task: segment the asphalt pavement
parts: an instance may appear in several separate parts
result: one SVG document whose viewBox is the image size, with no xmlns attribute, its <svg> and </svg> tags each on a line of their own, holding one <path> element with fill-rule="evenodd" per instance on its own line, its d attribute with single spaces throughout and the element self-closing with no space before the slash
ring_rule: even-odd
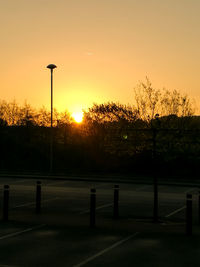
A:
<svg viewBox="0 0 200 267">
<path fill-rule="evenodd" d="M 153 223 L 153 184 L 147 184 L 119 183 L 119 219 L 113 219 L 113 191 L 114 183 L 91 181 L 74 181 L 42 179 L 42 185 L 41 212 L 37 215 L 35 211 L 36 187 L 36 179 L 16 178 L 1 177 L 0 182 L 0 210 L 3 210 L 3 189 L 5 184 L 10 185 L 9 212 L 9 221 L 0 221 L 0 266 L 39 266 L 43 267 L 60 266 L 141 266 L 198 266 L 199 262 L 198 256 L 200 251 L 200 228 L 198 214 L 198 187 L 189 185 L 185 186 L 159 185 L 159 223 Z M 189 192 L 193 194 L 193 234 L 188 237 L 185 232 L 185 215 L 186 195 Z M 90 228 L 90 188 L 96 188 L 96 228 Z"/>
</svg>

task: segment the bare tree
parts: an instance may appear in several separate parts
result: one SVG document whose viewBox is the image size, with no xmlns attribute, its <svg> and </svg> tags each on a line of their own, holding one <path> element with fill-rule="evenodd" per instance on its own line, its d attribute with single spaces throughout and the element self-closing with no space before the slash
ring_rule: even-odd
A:
<svg viewBox="0 0 200 267">
<path fill-rule="evenodd" d="M 193 103 L 187 95 L 183 95 L 177 90 L 170 91 L 164 88 L 162 89 L 158 89 L 154 88 L 147 77 L 145 83 L 141 82 L 134 89 L 134 95 L 136 104 L 136 108 L 140 117 L 144 120 L 150 121 L 158 114 L 161 116 L 175 115 L 180 116 L 190 116 L 194 114 L 195 109 Z"/>
</svg>

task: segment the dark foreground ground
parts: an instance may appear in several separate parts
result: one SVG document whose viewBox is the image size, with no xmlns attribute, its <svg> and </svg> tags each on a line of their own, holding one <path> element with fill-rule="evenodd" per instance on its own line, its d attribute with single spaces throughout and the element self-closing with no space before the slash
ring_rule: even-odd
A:
<svg viewBox="0 0 200 267">
<path fill-rule="evenodd" d="M 120 184 L 120 217 L 117 221 L 113 219 L 113 183 L 85 181 L 66 181 L 42 180 L 42 209 L 40 214 L 35 214 L 35 194 L 36 180 L 23 178 L 12 178 L 0 177 L 0 184 L 1 188 L 0 199 L 3 199 L 3 185 L 10 184 L 10 199 L 9 222 L 0 221 L 0 266 L 28 266 L 32 267 L 67 266 L 112 266 L 158 266 L 167 267 L 200 266 L 200 225 L 198 225 L 198 186 L 181 186 L 163 185 L 159 186 L 159 212 L 160 222 L 156 224 L 152 222 L 153 206 L 153 186 L 149 184 Z M 193 235 L 188 237 L 185 233 L 185 197 L 188 192 L 193 192 Z M 90 190 L 93 186 L 97 190 L 96 229 L 89 229 L 89 212 Z M 0 209 L 2 212 L 2 201 L 0 201 Z"/>
</svg>

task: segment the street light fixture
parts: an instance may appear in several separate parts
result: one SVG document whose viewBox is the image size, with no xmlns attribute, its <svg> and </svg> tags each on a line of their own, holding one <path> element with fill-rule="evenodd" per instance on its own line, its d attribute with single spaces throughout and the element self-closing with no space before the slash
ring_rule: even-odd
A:
<svg viewBox="0 0 200 267">
<path fill-rule="evenodd" d="M 53 64 L 50 64 L 46 67 L 51 70 L 51 137 L 50 152 L 50 172 L 52 172 L 53 162 L 53 71 L 56 67 L 57 69 L 57 66 Z"/>
</svg>

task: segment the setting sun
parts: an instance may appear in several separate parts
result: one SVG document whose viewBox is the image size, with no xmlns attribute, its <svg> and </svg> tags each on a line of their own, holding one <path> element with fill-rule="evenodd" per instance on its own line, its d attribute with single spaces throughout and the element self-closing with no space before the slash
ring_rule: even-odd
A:
<svg viewBox="0 0 200 267">
<path fill-rule="evenodd" d="M 73 118 L 76 123 L 81 123 L 83 119 L 83 112 L 82 111 L 80 112 L 76 112 L 72 113 L 72 116 Z"/>
</svg>

